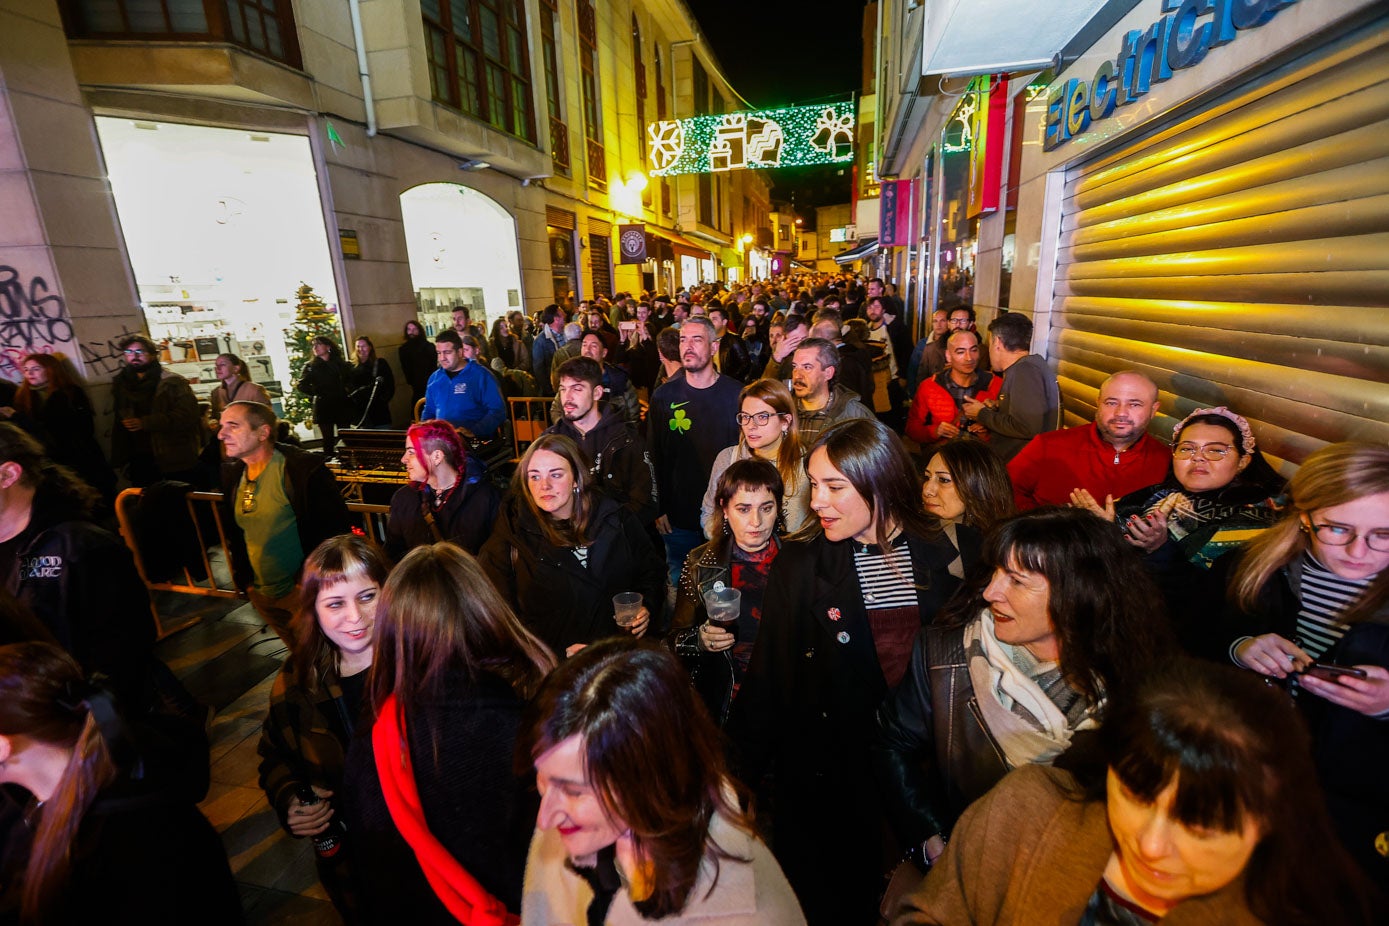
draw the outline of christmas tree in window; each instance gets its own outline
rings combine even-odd
[[[309,361],[313,359],[312,342],[316,337],[326,337],[336,344],[342,345],[342,336],[338,316],[331,311],[310,285],[302,282],[296,294],[297,306],[295,319],[284,332],[290,360],[290,382],[286,384],[283,397],[283,418],[295,425],[312,426],[313,398],[297,391],[295,386],[300,380]]]

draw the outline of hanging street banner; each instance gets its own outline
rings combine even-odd
[[[851,101],[702,116],[650,123],[647,128],[652,175],[663,176],[853,162],[856,104]]]

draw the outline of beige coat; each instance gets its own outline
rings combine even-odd
[[[1084,802],[1067,795],[1073,781],[1065,771],[1036,765],[1018,768],[966,811],[954,830],[946,851],[919,888],[905,896],[891,915],[892,926],[975,924],[979,926],[1075,926],[1081,919],[1090,898],[1098,886],[1113,849],[1104,802]],[[1162,926],[1257,926],[1258,922],[1243,901],[1243,882],[1239,879],[1219,892],[1181,902],[1162,918]]]
[[[714,842],[733,857],[751,859],[750,864],[724,859],[718,865],[716,886],[714,865],[707,855],[683,913],[660,920],[660,926],[805,926],[805,918],[787,880],[766,845],[716,815],[709,834]],[[594,895],[588,883],[566,866],[566,854],[557,831],[537,829],[530,847],[522,899],[522,926],[587,926],[586,911]],[[607,926],[641,926],[650,922],[637,913],[624,888],[614,898],[606,920]]]

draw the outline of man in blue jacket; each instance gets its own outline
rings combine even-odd
[[[437,418],[448,421],[469,437],[487,440],[496,436],[505,419],[505,403],[496,379],[481,364],[471,362],[464,354],[460,337],[454,330],[445,330],[435,340],[439,368],[431,376],[426,386],[422,421]]]

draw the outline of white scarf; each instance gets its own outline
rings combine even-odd
[[[1011,769],[1027,764],[1049,764],[1069,746],[1073,732],[1097,726],[1094,716],[1096,706],[1091,704],[1080,723],[1071,729],[1066,717],[1039,686],[1012,661],[995,634],[994,619],[986,607],[978,619],[965,627],[964,644],[969,664],[969,672],[974,695],[989,731],[1002,749]],[[976,641],[982,646],[983,655],[970,655]],[[1032,723],[1017,714],[1014,705],[1025,711]]]

